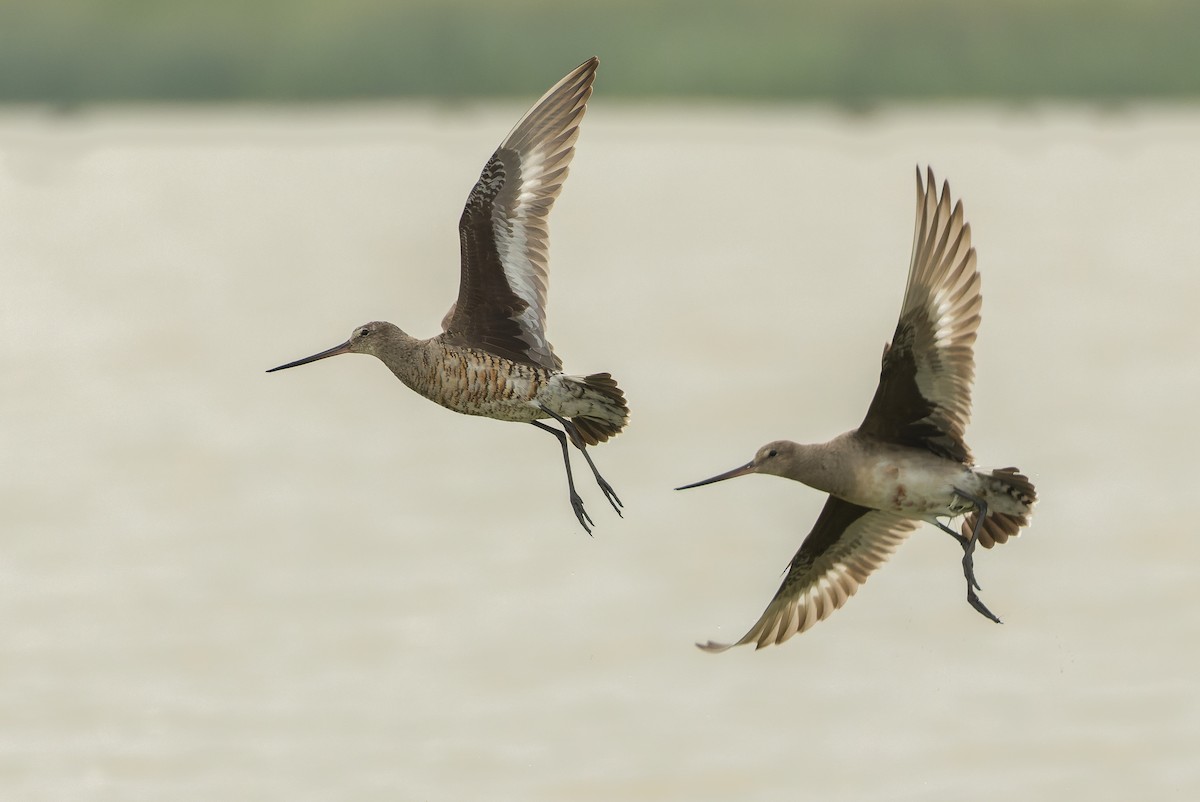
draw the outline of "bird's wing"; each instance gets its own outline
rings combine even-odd
[[[598,63],[594,56],[567,75],[546,93],[515,126],[488,161],[467,200],[459,224],[461,255],[461,278],[458,298],[442,325],[450,341],[487,350],[509,359],[557,370],[562,366],[545,335],[545,313],[548,278],[548,215],[566,177]]]
[[[898,323],[891,345],[885,346],[879,385],[859,432],[883,441],[927,449],[958,462],[972,462],[963,436],[971,411],[971,385],[974,374],[973,346],[979,325],[982,302],[981,287],[969,224],[964,222],[961,200],[951,207],[950,188],[944,183],[939,197],[931,169],[923,186],[919,168],[917,172],[917,211],[913,248],[907,287]]]
[[[756,624],[735,644],[712,643],[698,644],[704,651],[719,652],[738,645],[755,643],[757,648],[781,643],[796,634],[804,632],[842,606],[875,569],[884,562],[921,522],[894,514],[859,506],[831,496],[827,501],[813,528],[792,560],[781,586]]]

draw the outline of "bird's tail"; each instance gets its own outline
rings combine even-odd
[[[1036,491],[1031,481],[1014,467],[986,471],[977,472],[992,497],[987,516],[979,533],[978,545],[989,548],[1019,534],[1020,529],[1028,525],[1032,507],[1037,499]],[[978,512],[971,512],[965,518],[962,525],[962,532],[965,537],[970,537],[978,518]]]
[[[571,416],[571,420],[586,445],[594,445],[604,442],[620,433],[628,422],[629,413],[624,394],[609,373],[597,373],[582,377],[577,376],[565,377],[574,386],[573,390],[581,395],[580,400],[587,402],[587,412]]]

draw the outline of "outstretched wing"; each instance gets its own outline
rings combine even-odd
[[[710,642],[697,645],[706,651],[721,652],[737,645],[755,643],[757,648],[781,643],[796,634],[803,632],[839,609],[877,567],[882,564],[921,522],[893,514],[860,506],[831,496],[792,561],[780,588],[758,621],[740,640],[733,644]]]
[[[919,167],[917,171],[917,210],[913,248],[907,287],[896,331],[890,346],[885,346],[879,385],[859,432],[884,441],[926,449],[953,460],[971,463],[971,454],[963,439],[971,408],[971,385],[974,375],[973,346],[980,320],[982,302],[981,287],[969,225],[964,222],[961,200],[951,208],[950,189],[944,182],[940,198],[931,169],[923,186]]]
[[[449,341],[484,349],[508,359],[557,370],[562,366],[545,335],[545,312],[548,277],[547,217],[566,177],[598,63],[594,56],[562,79],[539,100],[515,126],[488,161],[467,200],[460,222],[461,275],[458,299],[442,323]]]

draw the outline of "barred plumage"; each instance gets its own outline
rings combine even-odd
[[[548,269],[547,218],[566,178],[598,63],[593,57],[563,78],[524,115],[488,161],[466,201],[459,224],[461,263],[459,296],[443,319],[443,334],[424,340],[413,338],[389,322],[374,322],[358,327],[345,344],[272,370],[284,369],[343,353],[367,353],[380,358],[405,385],[440,405],[461,413],[529,423],[554,434],[562,446],[570,500],[577,519],[590,535],[590,520],[574,487],[567,442],[580,450],[606,498],[620,515],[622,502],[597,470],[585,448],[619,434],[629,418],[624,395],[608,373],[580,377],[566,375],[544,332]],[[556,419],[562,430],[541,422]]]

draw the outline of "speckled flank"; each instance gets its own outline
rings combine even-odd
[[[379,357],[407,387],[444,407],[463,414],[531,424],[556,436],[562,449],[570,500],[577,520],[590,535],[592,523],[575,488],[570,465],[569,445],[579,448],[604,495],[619,515],[622,505],[616,493],[600,473],[585,449],[620,433],[629,418],[624,395],[610,375],[567,376],[544,331],[548,281],[548,215],[566,180],[599,61],[593,56],[563,77],[521,118],[486,163],[465,204],[459,222],[461,267],[459,294],[442,321],[442,334],[428,339],[415,339],[393,324],[380,320],[358,326],[346,343],[271,370],[283,370],[347,352]],[[561,428],[539,422],[554,417]]]
[[[551,417],[541,409],[542,404],[557,415],[575,420],[589,445],[604,441],[622,430],[629,417],[623,394],[608,374],[597,374],[585,377],[571,376],[543,368],[506,359],[484,351],[450,345],[437,338],[416,341],[409,338],[402,347],[386,349],[384,361],[397,377],[409,387],[430,400],[460,413],[511,421],[526,422]]]
[[[549,417],[536,406],[535,399],[539,389],[549,381],[553,374],[544,369],[511,361],[483,351],[453,347],[439,342],[435,339],[422,344],[408,364],[389,364],[397,376],[410,388],[440,405],[461,413],[512,421],[528,421]]]

